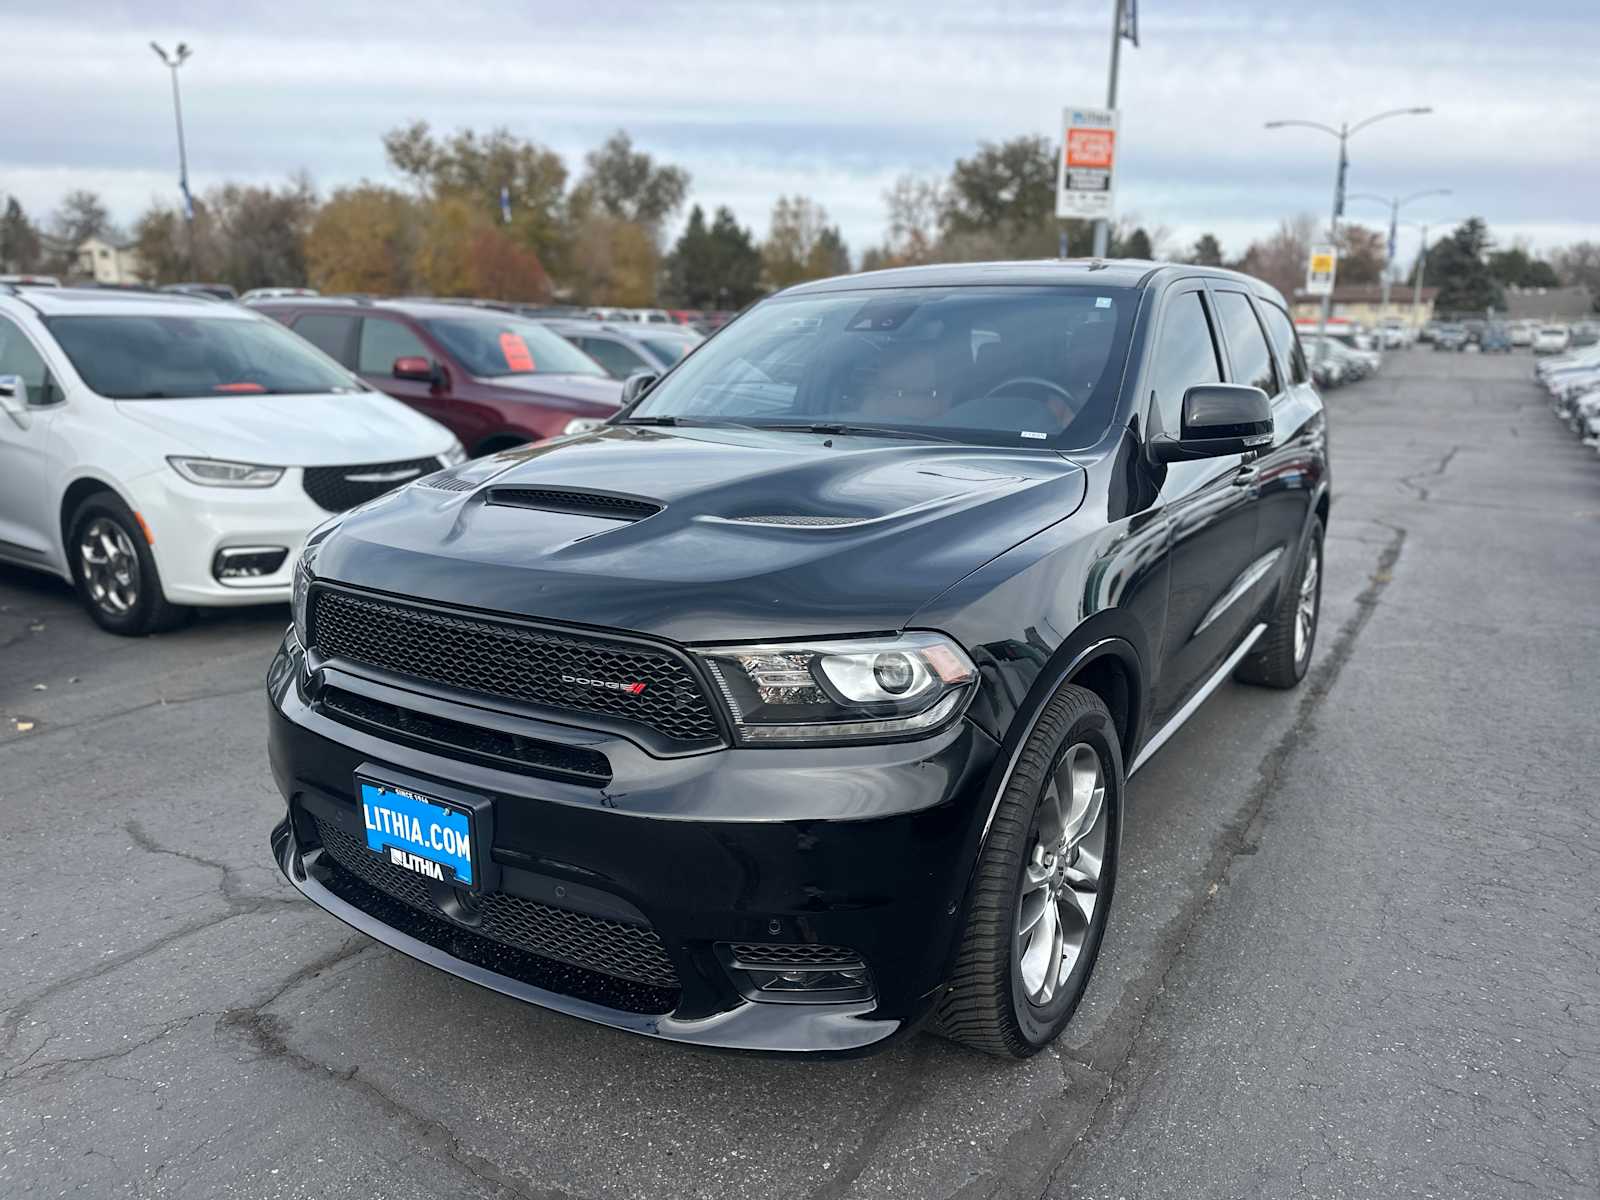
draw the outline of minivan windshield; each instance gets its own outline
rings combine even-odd
[[[1098,441],[1114,415],[1138,293],[1116,287],[976,286],[869,289],[778,297],[759,305],[700,347],[651,391],[623,421],[733,422],[761,427],[848,426],[847,432],[905,432],[979,444],[1046,448],[1083,447]]]
[[[281,326],[265,318],[173,316],[132,314],[53,316],[44,322],[88,387],[104,397],[128,400],[288,394],[355,393],[367,389],[336,363]]]
[[[466,317],[425,319],[422,323],[461,363],[473,376],[484,378],[533,374],[561,374],[606,377],[606,373],[595,361],[542,324],[519,318],[485,314]]]

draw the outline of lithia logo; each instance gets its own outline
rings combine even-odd
[[[642,694],[645,690],[647,685],[643,682],[634,682],[630,683],[592,679],[563,674],[559,677],[563,683],[623,692],[635,696]]]

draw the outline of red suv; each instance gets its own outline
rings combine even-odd
[[[303,298],[250,305],[282,323],[376,387],[447,426],[473,456],[596,426],[617,412],[622,388],[593,359],[541,324],[511,313],[436,302]]]

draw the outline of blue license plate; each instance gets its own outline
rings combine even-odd
[[[367,847],[392,864],[432,880],[470,888],[476,886],[471,816],[467,811],[393,785],[358,780]]]

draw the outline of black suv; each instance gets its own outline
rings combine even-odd
[[[357,929],[439,968],[542,1006],[658,1037],[728,1047],[843,1053],[863,1050],[924,1023],[981,1050],[1023,1057],[1050,1043],[1077,1007],[1097,954],[1117,873],[1125,782],[1225,678],[1289,689],[1304,677],[1315,637],[1329,481],[1324,415],[1281,296],[1255,279],[1218,269],[1093,261],[926,267],[814,282],[762,302],[661,378],[631,378],[620,415],[600,430],[451,467],[332,521],[313,534],[297,571],[293,623],[269,672],[271,763],[288,812],[271,837],[278,865],[301,892]]]

